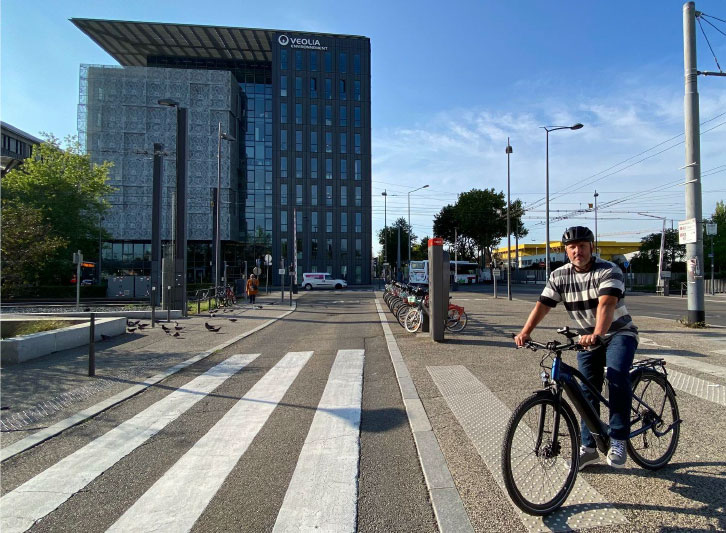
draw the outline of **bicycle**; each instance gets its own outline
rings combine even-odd
[[[572,409],[562,395],[564,391],[594,437],[598,449],[605,454],[609,448],[608,425],[601,420],[591,403],[586,398],[577,379],[604,405],[609,406],[608,402],[579,371],[563,362],[561,356],[563,351],[586,349],[572,340],[579,335],[565,327],[556,331],[569,339],[565,344],[552,341],[544,344],[528,340],[524,346],[535,351],[539,349],[548,351],[540,360],[542,384],[544,388],[523,401],[514,411],[508,423],[502,449],[502,471],[506,489],[515,504],[524,512],[534,515],[546,515],[558,509],[566,500],[575,483],[579,467],[580,429]],[[653,470],[660,469],[670,461],[677,447],[681,422],[674,391],[668,380],[664,359],[650,358],[634,362],[630,371],[632,390],[631,413],[631,432],[627,441],[628,454],[639,466]]]

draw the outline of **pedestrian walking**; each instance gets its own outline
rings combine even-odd
[[[247,282],[247,292],[250,303],[254,305],[255,301],[255,298],[258,293],[259,282],[257,279],[255,274],[251,274]]]

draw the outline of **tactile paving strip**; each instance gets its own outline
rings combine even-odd
[[[710,401],[726,407],[726,385],[717,384],[668,368],[668,380],[675,390],[684,392],[705,400]]]
[[[511,412],[491,391],[463,366],[426,367],[429,373],[450,408],[499,485],[506,494],[501,469],[501,452],[504,435]],[[627,523],[627,519],[584,480],[582,476],[578,475],[575,486],[564,505],[560,509],[544,518],[531,516],[516,509],[524,526],[531,532],[565,531]]]

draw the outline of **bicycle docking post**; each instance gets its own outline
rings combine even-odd
[[[429,320],[429,329],[432,341],[439,342],[444,341],[445,321],[448,315],[448,308],[450,275],[449,256],[443,249],[443,239],[439,238],[429,239],[428,246],[429,272],[429,316],[424,315],[424,321]]]
[[[95,376],[95,313],[91,312],[90,315],[90,324],[89,353],[88,374],[89,378]]]

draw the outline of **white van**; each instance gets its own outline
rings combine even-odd
[[[347,283],[345,280],[335,279],[328,273],[303,273],[302,286],[307,290],[311,290],[314,288],[322,288],[339,289],[347,287]]]

